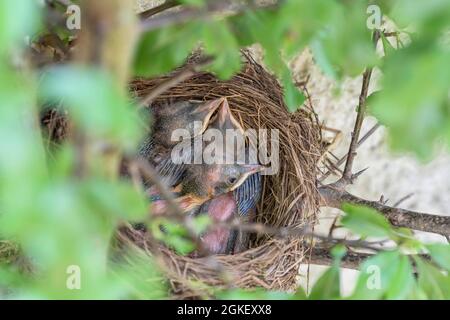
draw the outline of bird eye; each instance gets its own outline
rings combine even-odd
[[[235,184],[237,182],[237,178],[235,177],[229,177],[228,179],[228,183],[231,185]]]

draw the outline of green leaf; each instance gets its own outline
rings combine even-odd
[[[179,0],[180,3],[183,4],[195,6],[199,7],[205,5],[205,1],[207,0]]]
[[[314,286],[311,291],[311,294],[309,295],[309,299],[314,300],[321,300],[336,299],[340,298],[340,273],[339,266],[335,263],[319,278]]]
[[[312,42],[311,47],[316,63],[320,66],[323,72],[330,77],[334,79],[339,79],[338,75],[337,70],[328,57],[323,46],[322,42],[316,40]]]
[[[368,207],[358,205],[348,204],[343,204],[342,209],[346,214],[341,221],[342,225],[349,229],[353,232],[362,236],[385,237],[391,236],[392,228],[386,218],[373,209]]]
[[[210,55],[214,57],[212,64],[208,69],[217,75],[221,79],[228,79],[240,70],[241,64],[241,58],[237,41],[230,31],[225,21],[217,21],[209,24],[209,26],[203,29],[202,41],[204,46],[205,54]]]
[[[143,251],[137,248],[127,248],[127,252],[122,252],[122,256],[126,259],[122,259],[111,264],[111,271],[119,283],[121,299],[140,299],[144,300],[155,299],[165,299],[169,294],[165,277],[163,275],[153,260]]]
[[[211,224],[211,218],[207,215],[202,214],[193,218],[192,222],[192,226],[194,231],[197,235],[200,235],[206,231],[207,229]]]
[[[34,33],[37,26],[40,13],[40,9],[37,5],[37,2],[32,0],[18,0],[14,1],[0,1],[0,55],[4,55],[5,51],[11,49],[10,46],[17,44],[29,33]]]
[[[390,42],[382,32],[381,34],[381,38],[383,45],[383,49],[386,56],[394,53],[396,49],[394,48]]]
[[[331,253],[334,259],[339,261],[346,255],[347,251],[347,250],[344,245],[337,245],[332,248]]]
[[[448,244],[430,244],[425,246],[428,249],[431,256],[434,261],[440,266],[448,271],[450,271],[450,245]]]
[[[197,248],[194,243],[186,237],[189,235],[188,231],[185,226],[178,223],[174,223],[166,219],[155,219],[150,223],[150,228],[154,237],[158,240],[163,242],[170,247],[176,250],[180,255],[185,255],[190,253]]]
[[[163,28],[147,33],[142,37],[137,49],[134,64],[134,71],[135,75],[144,76],[155,76],[167,73],[180,66],[200,43],[201,39],[202,31],[205,27],[202,23],[194,21],[185,24]]]
[[[415,260],[418,272],[419,273],[418,284],[420,288],[426,295],[428,299],[450,299],[450,277],[447,275],[445,275],[439,270],[435,267],[419,258],[416,258]]]
[[[265,289],[258,288],[250,290],[246,289],[233,289],[225,291],[220,291],[215,294],[219,299],[226,300],[287,300],[292,296],[287,293],[283,292],[269,291]]]
[[[296,291],[294,295],[290,298],[296,300],[307,300],[308,298],[307,294],[306,294],[304,289],[300,286],[299,286]]]
[[[388,128],[390,145],[394,150],[413,151],[422,160],[429,160],[433,155],[436,140],[440,140],[450,146],[450,104],[448,94],[448,89],[450,85],[450,53],[432,44],[420,43],[415,43],[406,49],[398,50],[386,57],[384,76],[382,80],[383,88],[371,102],[369,106],[370,112]],[[430,79],[428,82],[423,79]]]
[[[390,251],[388,252],[382,252],[370,258],[363,262],[360,268],[361,273],[358,278],[356,286],[350,298],[353,299],[377,299],[381,298],[396,299],[402,299],[407,297],[413,289],[414,283],[414,279],[412,275],[412,268],[407,257],[401,254],[397,251]]]
[[[94,209],[97,213],[102,213],[130,221],[140,221],[145,218],[148,213],[148,206],[145,195],[138,193],[131,183],[121,182],[112,183],[108,181],[104,181],[97,179],[85,182],[82,189],[85,194],[86,198],[89,202],[89,206]]]
[[[115,86],[110,77],[100,71],[93,69],[87,69],[72,67],[59,67],[51,70],[43,76],[41,87],[41,94],[45,100],[60,101],[69,109],[70,114],[78,124],[90,134],[107,140],[111,139],[116,143],[127,149],[134,149],[142,134],[144,126],[141,122],[136,108],[130,104],[125,96],[121,95],[121,91]]]
[[[337,79],[341,78],[343,75],[356,76],[363,72],[366,67],[376,65],[378,61],[371,38],[371,32],[366,26],[366,4],[363,2],[354,2],[350,3],[331,1],[325,1],[329,4],[328,13],[325,21],[321,26],[314,39],[314,43],[313,52],[320,54],[316,57],[319,64],[327,74],[333,76]]]
[[[284,91],[284,99],[288,109],[290,112],[294,112],[299,109],[299,108],[304,102],[306,98],[302,92],[294,85],[291,73],[285,66],[282,76],[282,80]]]
[[[410,294],[413,289],[414,284],[415,280],[413,274],[413,269],[410,262],[408,257],[404,255],[400,255],[399,261],[396,273],[396,277],[390,282],[386,294],[386,299],[404,299]]]

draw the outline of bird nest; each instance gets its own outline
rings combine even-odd
[[[316,184],[316,176],[317,164],[321,155],[320,148],[321,132],[316,117],[310,106],[305,106],[293,113],[288,112],[283,99],[283,91],[275,77],[269,73],[248,54],[244,52],[244,64],[241,72],[229,80],[221,81],[209,72],[199,72],[187,80],[167,90],[155,99],[154,103],[163,103],[181,100],[208,100],[224,97],[228,99],[232,113],[241,123],[245,129],[251,128],[278,129],[280,150],[279,158],[280,168],[277,174],[263,177],[262,196],[257,207],[256,221],[272,228],[292,227],[297,228],[314,223],[319,204],[319,196]],[[248,250],[232,255],[217,255],[200,258],[179,255],[170,249],[154,241],[149,234],[128,227],[117,235],[122,242],[136,245],[163,264],[175,298],[213,297],[213,291],[222,288],[262,288],[287,291],[293,290],[297,285],[298,265],[305,261],[304,239],[260,235],[254,238]],[[132,81],[130,89],[140,99],[172,77],[174,73],[153,79],[139,78]]]

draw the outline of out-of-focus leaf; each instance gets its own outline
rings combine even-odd
[[[331,62],[325,52],[324,49],[323,45],[321,41],[316,40],[311,43],[311,48],[317,63],[325,74],[335,79],[339,78],[338,77],[337,71],[336,69]]]
[[[395,149],[413,151],[422,159],[429,159],[433,154],[435,140],[444,139],[450,146],[450,137],[448,128],[450,127],[450,104],[449,100],[450,74],[450,53],[442,51],[438,48],[423,48],[413,45],[405,49],[399,50],[387,57],[383,81],[383,90],[378,93],[369,106],[369,110],[388,128],[390,144]]]
[[[336,245],[336,246],[332,248],[331,253],[334,259],[338,261],[339,261],[346,255],[347,251],[347,249],[342,245]]]
[[[122,258],[116,262],[112,262],[111,266],[112,272],[122,288],[121,289],[123,299],[141,299],[145,300],[152,299],[165,299],[168,295],[168,290],[165,278],[164,277],[151,258],[138,248],[128,248],[126,252],[122,252]]]
[[[397,275],[389,285],[388,289],[386,293],[386,299],[405,299],[410,293],[413,287],[415,280],[413,274],[413,270],[411,264],[409,260],[405,255],[401,255],[399,259],[398,267],[397,271]]]
[[[63,103],[69,110],[74,119],[78,122],[80,126],[87,130],[89,134],[110,139],[128,149],[134,148],[141,135],[140,125],[141,125],[137,111],[127,100],[114,85],[110,78],[106,75],[96,70],[91,70],[72,67],[62,67],[53,70],[44,75],[41,87],[41,92],[44,98],[55,100],[62,100]]]
[[[172,26],[150,32],[143,36],[138,47],[135,59],[134,69],[135,75],[150,76],[154,76],[166,73],[181,65],[193,50],[200,44],[202,31],[204,27],[200,22],[190,22],[179,26]]]
[[[82,188],[85,193],[86,198],[89,202],[89,206],[98,213],[102,213],[106,215],[110,215],[130,221],[139,221],[144,218],[148,212],[148,205],[145,200],[145,196],[137,192],[135,188],[130,183],[120,182],[112,183],[108,181],[102,181],[99,179],[87,181]]]
[[[233,289],[230,290],[219,292],[215,295],[220,299],[227,300],[287,300],[292,296],[287,293],[281,292],[270,291],[263,289],[246,290],[244,289]]]
[[[418,283],[420,288],[426,295],[428,299],[450,299],[450,277],[442,273],[435,267],[419,258],[415,259],[417,268],[419,274]]]
[[[285,102],[287,106],[289,111],[294,112],[302,105],[306,98],[300,90],[294,85],[293,80],[291,73],[287,67],[285,66],[282,72],[282,82],[284,90],[284,94]]]
[[[397,251],[381,252],[363,262],[360,268],[361,272],[354,291],[350,297],[352,299],[377,299],[381,298],[398,299],[406,298],[413,288],[414,283],[412,275],[412,269],[407,257],[403,256]]]
[[[367,30],[366,23],[367,18],[366,11],[366,5],[362,2],[348,4],[334,1],[315,1],[316,5],[309,5],[310,7],[319,6],[321,12],[315,10],[312,16],[306,18],[311,20],[318,19],[313,25],[317,25],[318,21],[322,21],[319,27],[316,27],[314,34],[310,41],[312,45],[313,52],[317,62],[324,72],[333,78],[338,79],[345,75],[355,76],[361,73],[366,67],[376,65],[378,61],[371,39],[371,30]]]
[[[9,50],[11,45],[25,39],[26,34],[34,32],[34,28],[38,25],[38,21],[40,12],[40,8],[37,6],[37,2],[32,0],[18,0],[14,1],[0,1],[0,55],[5,54],[4,50]]]
[[[437,263],[443,268],[450,272],[450,245],[446,244],[428,244],[430,245],[426,245],[426,247],[429,251],[431,256],[436,263]]]
[[[308,297],[305,291],[302,287],[299,286],[296,291],[294,295],[290,297],[292,298],[290,299],[299,300],[307,300],[308,298]]]
[[[204,5],[206,0],[179,0],[180,3],[194,6],[200,6]]]
[[[199,216],[193,218],[192,221],[192,227],[194,231],[197,235],[200,235],[207,230],[207,229],[211,224],[211,218],[207,215],[197,215]]]
[[[220,79],[227,79],[240,70],[241,64],[241,58],[237,41],[230,32],[227,25],[224,21],[220,21],[216,22],[210,23],[208,27],[203,29],[203,37],[202,37],[205,53],[214,57],[212,64],[208,69],[215,73]]]
[[[341,222],[345,227],[349,229],[353,232],[360,235],[364,236],[385,237],[390,237],[392,229],[390,225],[386,218],[373,209],[368,207],[350,204],[344,204],[342,208],[346,215],[342,218]]]
[[[396,50],[385,35],[383,34],[385,33],[381,33],[381,35],[380,35],[383,46],[384,54],[387,56],[393,54],[395,51]]]
[[[317,281],[312,289],[308,299],[314,300],[329,299],[338,299],[341,297],[340,290],[340,262],[345,255],[347,250],[343,245],[338,245],[332,248],[331,253],[333,257],[333,262],[332,264]],[[303,291],[300,287],[298,292],[297,290],[296,296],[298,295],[301,300],[303,296]]]
[[[165,219],[155,219],[151,222],[150,226],[153,235],[156,239],[161,241],[170,247],[176,250],[178,253],[184,255],[190,253],[197,248],[194,243],[187,237],[189,235],[188,231],[185,226],[178,223],[174,223]]]
[[[450,6],[447,0],[418,0],[414,1],[414,5],[411,5],[411,2],[407,0],[396,0],[394,6],[389,14],[400,27],[411,27],[419,32],[423,34],[432,35],[437,33],[444,28],[449,26],[448,19],[450,15]]]
[[[309,295],[309,299],[314,300],[319,300],[336,299],[340,298],[340,273],[338,265],[333,264],[317,281],[311,291],[311,294]]]

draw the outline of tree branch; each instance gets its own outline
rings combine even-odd
[[[157,14],[169,9],[176,7],[180,5],[179,1],[173,0],[168,0],[166,1],[160,5],[151,8],[147,10],[140,13],[139,14],[140,19],[143,20],[147,19]]]
[[[182,82],[183,82],[195,75],[199,70],[201,68],[211,63],[212,59],[207,57],[203,59],[195,64],[189,64],[184,67],[159,85],[154,88],[140,101],[139,105],[141,108],[149,106],[153,101],[153,100],[166,91]]]
[[[381,124],[377,123],[372,128],[368,130],[366,134],[359,140],[355,149],[355,151],[374,133],[381,127]],[[341,158],[334,164],[333,165],[334,167],[339,168],[346,160],[348,156],[348,154],[346,154]],[[333,170],[328,170],[327,172],[322,175],[319,179],[320,182],[324,181],[329,175],[333,173]]]
[[[141,31],[146,32],[150,31],[169,25],[181,23],[189,21],[195,19],[202,19],[210,17],[215,14],[222,12],[232,7],[233,3],[232,1],[225,0],[223,1],[216,1],[204,7],[199,8],[187,7],[175,12],[172,12],[152,18],[146,19],[141,22]]]
[[[343,203],[349,203],[367,206],[375,209],[384,215],[389,220],[391,224],[397,227],[404,227],[416,230],[440,234],[448,238],[450,235],[450,216],[445,216],[411,211],[399,208],[391,207],[377,201],[371,201],[360,198],[340,189],[339,185],[337,188],[332,185],[319,187],[319,191],[325,204],[323,205],[340,209]]]
[[[262,4],[258,5],[254,4],[242,4],[238,1],[228,0],[222,0],[218,1],[213,1],[209,3],[204,7],[199,8],[187,7],[175,12],[172,12],[152,18],[148,18],[141,22],[141,31],[146,32],[170,25],[182,23],[192,20],[199,19],[207,19],[214,15],[226,12],[232,14],[238,14],[248,9],[261,8],[271,8],[276,7],[279,3],[271,4]]]
[[[332,264],[334,259],[331,253],[331,248],[323,246],[318,246],[307,249],[311,251],[309,263],[311,264],[328,266]],[[348,250],[344,257],[342,258],[341,262],[340,267],[350,269],[359,270],[362,263],[367,259],[374,255],[369,253],[357,252]],[[413,254],[410,256],[416,256],[421,258],[427,261],[431,261],[431,257],[426,254]]]
[[[310,256],[309,263],[311,264],[328,266],[332,264],[334,259],[329,248],[322,247],[318,246],[319,247],[315,247],[309,248],[310,252]],[[368,258],[372,257],[372,254],[356,252],[352,251],[347,251],[346,255],[342,258],[340,267],[358,270],[362,262]]]
[[[345,166],[344,171],[341,178],[338,182],[338,184],[341,188],[345,188],[346,185],[352,184],[355,177],[352,172],[353,164],[356,154],[356,150],[358,146],[358,142],[362,126],[366,111],[366,102],[368,95],[369,86],[373,70],[373,68],[367,68],[363,75],[362,86],[357,109],[357,115],[350,145]],[[380,37],[380,33],[377,29],[373,35],[373,41],[376,46]]]

